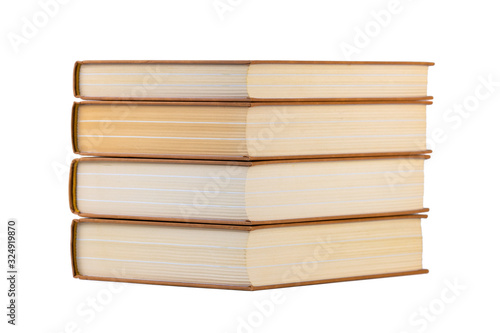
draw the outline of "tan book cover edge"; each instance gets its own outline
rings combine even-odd
[[[364,65],[362,64],[371,65],[411,65],[434,66],[434,62],[397,61],[341,61],[319,60],[86,60],[84,61],[77,61],[77,63],[84,64],[232,64],[236,65],[249,64],[341,64]]]
[[[83,280],[91,280],[112,282],[135,283],[141,284],[162,285],[187,287],[208,288],[217,289],[238,290],[253,291],[291,287],[321,284],[354,281],[371,279],[413,275],[422,274],[426,274],[430,271],[427,269],[422,269],[410,271],[379,274],[360,276],[330,279],[311,281],[262,286],[254,286],[250,285],[246,286],[228,285],[187,283],[177,282],[170,282],[156,281],[132,279],[111,278],[97,277],[78,275],[73,277]]]

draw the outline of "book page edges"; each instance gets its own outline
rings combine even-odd
[[[409,271],[379,274],[349,277],[292,283],[261,286],[256,287],[251,285],[234,285],[212,284],[204,284],[175,282],[155,281],[134,279],[98,277],[79,275],[76,262],[76,232],[77,224],[81,222],[88,223],[106,223],[129,224],[186,227],[211,228],[232,229],[249,231],[262,228],[279,227],[287,227],[295,225],[279,225],[271,226],[249,227],[218,225],[189,224],[173,223],[163,223],[148,221],[107,220],[103,219],[82,219],[78,220],[73,220],[71,230],[71,257],[73,277],[84,280],[90,280],[133,283],[159,285],[194,287],[236,290],[244,290],[249,291],[270,289],[319,284],[360,280],[421,274],[425,274],[429,272],[427,269]],[[426,218],[426,215],[407,215],[403,216],[398,216],[367,219],[356,219],[340,221],[329,221],[305,223],[296,224],[295,226],[310,224],[347,223],[409,218]]]

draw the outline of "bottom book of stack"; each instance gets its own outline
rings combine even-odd
[[[252,226],[239,226],[224,224],[206,224],[96,219],[77,219],[73,221],[71,250],[74,277],[82,279],[245,290],[254,290],[343,281],[427,273],[422,267],[422,243],[421,220],[427,215],[404,215],[398,216]]]

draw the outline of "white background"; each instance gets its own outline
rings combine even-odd
[[[35,0],[2,1],[0,8],[1,38],[0,85],[1,131],[0,214],[2,240],[0,265],[5,273],[6,250],[5,243],[6,220],[11,217],[18,218],[20,231],[19,251],[20,263],[18,326],[12,327],[6,323],[7,284],[3,272],[0,285],[0,327],[2,332],[161,332],[302,332],[314,329],[323,332],[444,332],[497,331],[500,293],[498,286],[499,246],[498,144],[500,140],[500,60],[498,7],[492,0],[460,1],[400,0],[395,11],[389,0],[339,1],[305,1],[223,0],[216,2],[232,6],[221,17],[214,7],[214,0],[193,1],[122,1],[70,0],[51,10],[52,15],[44,22],[43,6]],[[70,110],[73,100],[71,83],[74,61],[94,59],[221,59],[366,60],[433,61],[437,64],[430,69],[429,94],[435,97],[434,105],[428,107],[428,134],[433,155],[426,163],[426,186],[425,205],[431,208],[430,217],[424,221],[424,267],[430,268],[430,274],[416,276],[281,289],[276,296],[279,300],[271,306],[273,291],[249,292],[81,281],[71,277],[69,244],[71,215],[68,207],[67,188],[68,165],[72,157],[70,145]],[[394,10],[381,26],[371,14]],[[36,32],[23,31],[23,27],[35,21],[40,26]],[[365,28],[373,29],[364,41],[354,39]],[[352,56],[341,50],[348,44],[357,48]],[[497,84],[487,88],[482,81],[489,79]],[[93,299],[97,299],[96,309],[89,306]],[[450,289],[450,284],[459,284],[459,290]],[[452,111],[454,106],[461,107],[465,112]]]

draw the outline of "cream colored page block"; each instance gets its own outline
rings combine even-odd
[[[251,233],[248,246],[249,248],[260,247],[264,247],[269,245],[286,247],[304,243],[325,244],[354,240],[361,240],[369,238],[376,238],[413,236],[417,236],[421,234],[421,225],[420,218],[414,219],[397,219],[362,222],[357,222],[293,226],[278,228],[268,228],[255,230]]]
[[[318,225],[309,225],[265,230],[267,229],[256,230],[251,233],[248,244],[248,267],[284,264],[301,263],[305,261],[318,261],[335,260],[345,258],[352,258],[414,252],[417,248],[420,252],[422,245],[420,219],[402,219],[398,220],[389,220]]]
[[[426,119],[425,114],[426,106],[417,104],[398,104],[394,105],[382,104],[360,104],[356,105],[316,105],[284,106],[265,106],[251,107],[248,113],[247,128],[248,151],[250,155],[255,157],[333,154],[398,152],[407,151],[420,151],[425,150]]]
[[[218,65],[196,64],[83,64],[80,68],[80,92],[81,96],[98,97],[143,98],[246,98],[246,77],[248,65]]]
[[[248,108],[244,107],[210,107],[118,105],[80,105],[78,112],[78,146],[81,152],[87,153],[158,154],[247,156],[273,156],[412,151],[420,151],[425,149],[425,105],[361,105],[265,106]]]
[[[77,206],[82,213],[88,213],[106,215],[190,219],[195,218],[215,218],[246,220],[244,193],[247,167],[220,165],[203,165],[164,163],[110,162],[82,161],[78,165],[76,176],[77,185],[76,196]]]
[[[253,286],[262,286],[274,284],[295,283],[349,277],[364,276],[369,275],[412,271],[421,269],[422,256],[419,252],[414,254],[370,258],[364,259],[363,258],[348,260],[342,260],[313,264],[306,262],[290,265],[277,266],[249,269],[250,280]]]
[[[246,156],[246,140],[245,136],[247,107],[172,106],[162,105],[158,106],[144,105],[117,105],[107,104],[87,105],[83,104],[78,109],[78,124],[77,128],[78,142],[78,147],[82,153],[105,153],[145,155],[165,155],[174,154],[183,155]]]
[[[207,283],[245,285],[249,284],[246,270],[245,251],[248,236],[248,232],[232,230],[168,227],[136,225],[79,223],[77,229],[76,256],[79,275],[114,278],[133,279],[169,282]]]
[[[181,246],[194,244],[206,248],[211,246],[228,247],[242,247],[246,246],[248,236],[246,231],[212,228],[200,228],[173,226],[160,226],[112,223],[90,223],[78,222],[77,239],[110,240],[129,242],[135,241],[140,242],[163,243],[176,244]]]
[[[251,233],[248,243],[249,250],[248,255],[249,276],[253,286],[260,286],[274,284],[293,283],[337,278],[418,270],[422,268],[422,244],[420,219],[416,218],[319,225],[312,225],[256,230]]]
[[[305,244],[292,247],[279,247],[273,248],[272,253],[264,249],[251,251],[254,259],[252,264],[249,261],[249,267],[256,267],[277,265],[309,263],[315,264],[319,261],[325,261],[329,260],[333,261],[348,258],[356,258],[377,256],[396,255],[400,253],[413,253],[419,246],[422,242],[421,236],[415,236],[413,237],[408,237],[380,239],[372,239],[367,236],[367,240],[355,241],[346,241],[328,244],[324,244],[327,249],[321,248],[321,244]],[[309,256],[316,251],[321,251],[321,255],[316,258]]]
[[[320,217],[405,211],[421,209],[423,204],[423,159],[411,158],[265,164],[250,167],[236,166],[122,162],[104,162],[82,161],[77,169],[76,205],[82,213],[107,215],[190,219],[194,218],[231,219],[256,221]]]
[[[93,260],[81,259],[77,262],[81,266],[92,266],[92,276],[108,278],[110,273],[112,277],[125,279],[142,280],[176,283],[192,283],[197,284],[202,283],[224,285],[249,286],[249,281],[246,269],[221,269],[210,267],[200,267],[196,268],[190,267],[175,267],[168,265],[141,263],[132,262],[126,263],[107,261],[99,261]]]
[[[255,221],[282,219],[290,219],[394,212],[421,209],[423,205],[423,159],[407,158],[393,158],[395,159],[332,161],[258,165],[250,168],[246,190],[246,199],[247,213],[250,220]]]
[[[343,98],[408,97],[419,97],[426,96],[427,74],[427,66],[405,65],[349,65],[293,64],[252,64],[249,69],[248,84],[248,96],[255,98]]]
[[[335,278],[408,271],[421,269],[422,249],[420,219],[416,218],[319,225],[295,226],[259,229],[249,232],[236,230],[99,223],[79,223],[77,229],[76,255],[79,274],[89,276],[171,282],[204,283],[244,286],[252,284],[257,286],[310,281]]]

